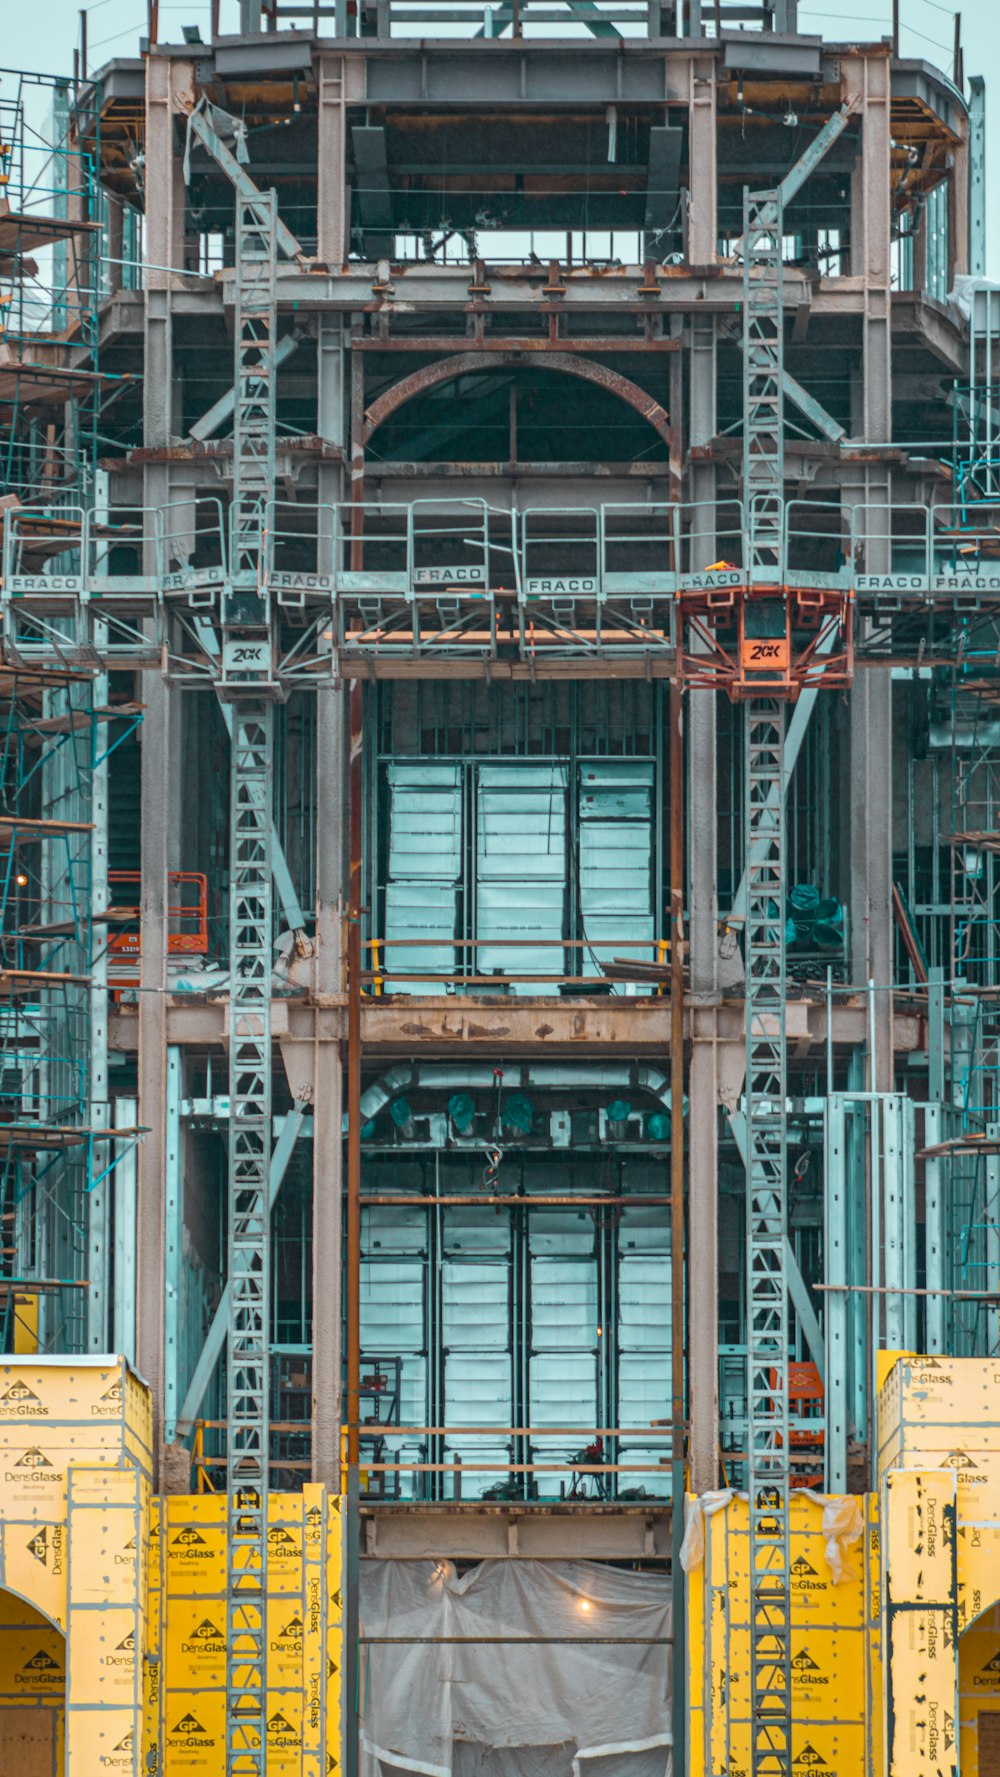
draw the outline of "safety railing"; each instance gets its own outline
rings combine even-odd
[[[670,1498],[673,1431],[656,1422],[630,1427],[463,1425],[389,1425],[381,1422],[359,1425],[361,1497],[385,1498],[390,1477],[392,1496],[449,1504],[471,1499],[513,1501],[547,1500],[586,1503]],[[195,1487],[198,1492],[224,1490],[227,1465],[224,1421],[204,1419],[195,1423],[192,1449]],[[307,1422],[271,1423],[272,1439],[293,1432],[303,1437],[303,1454],[293,1457],[275,1457],[273,1461],[291,1476],[310,1477]]]
[[[599,0],[584,11],[568,0],[407,0],[359,0],[356,6],[342,0],[330,7],[333,35],[403,39],[441,35],[488,39],[545,37],[588,41],[593,35],[656,38],[685,36],[710,38],[726,30],[794,33],[797,28],[797,0],[714,0],[696,10],[678,0]],[[289,28],[307,28],[315,16],[314,0],[262,0],[262,16],[270,29],[278,28],[279,17]]]
[[[161,508],[160,551],[161,588],[166,595],[182,595],[191,606],[212,603],[226,575],[228,559],[226,518],[222,502],[218,497],[193,494],[188,498],[175,501]]]
[[[723,500],[715,502],[680,503],[675,510],[675,558],[678,592],[706,595],[710,601],[715,595],[723,605],[745,581],[743,569],[746,524],[745,509],[741,501]]]
[[[42,596],[52,611],[71,607],[84,593],[87,514],[80,506],[62,506],[51,508],[17,508],[4,513],[3,582],[4,599],[9,602],[31,596],[35,602]]]
[[[520,588],[518,601],[521,648],[529,654],[649,651],[674,645],[674,620],[676,508],[665,504],[645,505],[620,503],[590,508],[529,508],[519,515]]]
[[[669,939],[614,937],[602,929],[600,940],[533,936],[538,922],[521,937],[387,936],[365,940],[366,964],[361,977],[362,987],[376,997],[394,993],[436,994],[441,992],[482,994],[569,992],[663,994],[670,984]],[[441,958],[451,959],[453,967],[440,967]],[[489,968],[480,963],[481,953],[490,959]]]
[[[945,503],[933,506],[883,502],[854,508],[851,538],[851,578],[861,603],[873,601],[884,610],[931,599],[973,609],[983,602],[1000,600],[1000,507],[993,503]]]
[[[278,607],[293,611],[321,602],[332,601],[336,552],[336,513],[330,505],[292,501],[272,501],[265,507],[263,544],[264,580]]]
[[[161,575],[161,541],[163,518],[161,508],[114,507],[101,514],[88,514],[85,529],[84,586],[88,598],[99,595],[146,595],[159,592]]]
[[[325,504],[272,501],[260,512],[261,589],[292,628],[305,616],[347,655],[451,655],[490,658],[509,637],[523,656],[652,653],[676,646],[679,612],[723,628],[747,587],[745,506],[738,500],[669,504],[610,502],[582,508],[534,507],[518,512],[493,508],[481,499],[437,498],[404,503]],[[196,639],[200,612],[213,616],[229,569],[228,514],[220,497],[193,493],[159,508],[125,506],[89,514],[79,506],[10,509],[3,514],[3,607],[7,653],[34,658],[95,652],[129,659],[156,648],[165,612],[179,613]],[[934,506],[875,501],[848,509],[819,496],[787,502],[781,516],[779,560],[750,596],[770,597],[776,584],[794,601],[793,627],[811,622],[833,595],[855,596],[863,612],[890,614],[929,604],[961,615],[1000,601],[1000,504],[962,501]]]
[[[168,873],[167,940],[168,953],[172,955],[206,955],[208,951],[208,901],[207,878],[203,873],[174,871]],[[141,954],[141,912],[138,892],[141,885],[140,872],[108,871],[109,892],[112,902],[108,916],[113,925],[108,938],[108,949],[115,958],[138,958]]]
[[[495,592],[498,587],[513,596],[517,573],[511,514],[493,510],[482,500],[427,501],[406,504],[373,503],[335,508],[335,552],[334,583],[340,616],[339,639],[342,650],[489,655],[496,650]]]
[[[786,503],[783,516],[782,540],[783,580],[799,592],[813,588],[819,591],[834,589],[849,589],[851,577],[851,525],[839,505],[830,502],[793,500]]]

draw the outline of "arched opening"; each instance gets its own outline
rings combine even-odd
[[[960,1769],[979,1777],[1000,1777],[1000,1602],[995,1602],[977,1616],[959,1638],[959,1739]]]
[[[658,397],[623,371],[566,350],[531,356],[519,351],[473,350],[446,357],[393,381],[371,400],[364,411],[363,430],[366,445],[379,430],[379,454],[390,460],[464,460],[469,454],[480,460],[537,462],[593,459],[599,461],[666,461],[670,442],[670,419]],[[656,366],[657,385],[665,383],[662,361]]]
[[[66,1647],[64,1635],[45,1617],[17,1594],[0,1589],[0,1773],[16,1773],[18,1777],[59,1777],[64,1770],[66,1674]]]

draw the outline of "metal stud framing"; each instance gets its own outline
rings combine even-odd
[[[786,1055],[784,702],[761,696],[746,704],[744,723],[746,882],[745,972],[746,984],[748,1467],[751,1549],[751,1766],[753,1777],[787,1777],[791,1769],[791,1722],[788,1401],[788,1282],[786,1272]],[[782,204],[779,192],[744,193],[744,473],[751,585],[775,582],[781,561],[783,494],[783,401]]]
[[[262,1777],[266,1767],[265,1730],[269,1320],[269,1182],[271,1135],[271,1034],[273,706],[266,691],[254,688],[254,666],[240,670],[241,687],[233,702],[231,734],[230,897],[230,1021],[228,1419],[227,1694],[226,1777]],[[235,593],[260,594],[262,516],[274,484],[275,398],[274,386],[276,205],[273,192],[258,200],[240,199],[237,206],[236,398],[234,440],[234,488],[231,573]],[[230,654],[260,662],[262,682],[271,679],[266,605],[253,596],[248,612],[238,599],[228,599],[223,648],[223,672]]]

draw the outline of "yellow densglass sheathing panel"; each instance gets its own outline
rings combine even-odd
[[[343,1560],[341,1500],[328,1498],[323,1487],[307,1484],[300,1495],[274,1494],[269,1501],[266,1711],[267,1777],[324,1777],[340,1768],[342,1640],[340,1592]],[[148,1770],[171,1777],[190,1772],[218,1772],[224,1759],[226,1651],[225,1566],[226,1500],[223,1496],[174,1496],[159,1501],[159,1534],[152,1568],[160,1574],[159,1601],[150,1605],[150,1622],[158,1608],[160,1627],[155,1705],[162,1762],[151,1761],[151,1724],[147,1718],[143,1734]],[[151,1660],[147,1658],[146,1693],[151,1715]]]
[[[149,1394],[121,1358],[54,1359],[35,1356],[29,1360],[0,1364],[0,1584],[23,1595],[62,1629],[66,1627],[68,1476],[73,1469],[135,1469],[148,1480],[151,1470]]]
[[[960,1767],[963,1777],[979,1777],[979,1717],[1000,1713],[1000,1607],[992,1606],[961,1636],[959,1644],[959,1727]]]
[[[889,1777],[944,1777],[958,1769],[957,1724],[957,1582],[956,1477],[952,1471],[922,1473],[894,1469],[884,1477],[882,1497],[885,1720]]]
[[[150,1501],[150,1517],[147,1568],[146,1624],[142,1679],[142,1761],[140,1769],[148,1777],[159,1777],[162,1767],[161,1749],[162,1745],[162,1646],[163,1584],[161,1552],[162,1530],[162,1503],[157,1497]]]
[[[960,1510],[957,1538],[958,1627],[961,1634],[994,1601],[1000,1598],[1000,1521],[975,1520],[971,1522],[963,1521]],[[993,1508],[1000,1511],[1000,1499]],[[990,1503],[984,1498],[983,1507]]]
[[[959,1477],[961,1491],[971,1492],[1000,1483],[1000,1361],[989,1359],[902,1356],[894,1366],[878,1395],[879,1474],[891,1468],[952,1468]]]
[[[324,1487],[308,1483],[303,1490],[304,1526],[304,1596],[302,1644],[302,1675],[303,1717],[301,1759],[301,1777],[323,1777],[327,1581],[325,1572],[327,1533]]]
[[[68,1478],[67,1661],[66,1700],[66,1777],[87,1777],[109,1768],[125,1773],[138,1772],[142,1738],[142,1652],[145,1628],[144,1593],[146,1584],[150,1505],[147,1480],[135,1467],[116,1469],[71,1469]],[[115,1766],[104,1763],[113,1756]]]
[[[707,1724],[705,1675],[707,1652],[705,1618],[705,1592],[703,1567],[699,1567],[687,1577],[686,1594],[688,1662],[688,1740],[690,1777],[706,1777],[707,1770],[706,1747]],[[693,1496],[688,1495],[686,1505],[689,1510]]]
[[[821,1506],[798,1495],[791,1501],[793,1771],[819,1771],[822,1777],[859,1777],[867,1771],[871,1713],[870,1646],[871,1589],[863,1573],[872,1540],[864,1537],[853,1553],[852,1572],[836,1584],[826,1558]],[[750,1649],[749,1526],[746,1500],[735,1499],[705,1521],[705,1561],[688,1576],[691,1686],[691,1777],[726,1772],[729,1777],[743,1777],[750,1767]],[[877,1559],[877,1519],[873,1516],[869,1527]]]
[[[25,1707],[37,1710],[46,1724],[40,1739],[54,1743],[57,1770],[63,1769],[63,1707],[65,1692],[65,1644],[62,1635],[26,1602],[8,1593],[0,1593],[0,1710],[17,1710],[22,1721]]]
[[[327,1586],[324,1668],[326,1689],[326,1706],[321,1767],[325,1774],[338,1773],[342,1768],[342,1727],[343,1721],[342,1694],[344,1658],[342,1584],[344,1552],[344,1517],[342,1496],[326,1495],[326,1546],[325,1555]]]
[[[226,1496],[174,1496],[161,1499],[160,1557],[162,1569],[161,1685],[162,1763],[164,1777],[177,1773],[220,1770],[225,1764],[226,1602]]]
[[[882,1777],[885,1769],[882,1655],[881,1580],[881,1535],[878,1500],[875,1495],[866,1495],[865,1500],[865,1537],[864,1586],[866,1629],[866,1716],[869,1730],[867,1738],[865,1772],[867,1777]]]

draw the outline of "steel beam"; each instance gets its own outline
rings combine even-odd
[[[117,1141],[117,1163],[111,1177],[114,1200],[114,1251],[115,1287],[112,1308],[111,1349],[135,1366],[136,1322],[136,1264],[137,1242],[136,1207],[137,1145],[134,1138],[128,1137]],[[115,1104],[115,1126],[124,1129],[134,1129],[138,1124],[138,1100],[118,1098]]]
[[[209,408],[189,429],[188,436],[202,443],[210,438],[232,419],[235,407],[236,389],[234,385]],[[304,336],[296,330],[283,336],[277,343],[274,354],[274,364],[277,369],[294,355]]]
[[[789,205],[819,164],[827,152],[839,138],[850,120],[850,112],[844,105],[839,111],[833,114],[782,180],[778,188],[778,198],[782,207]]]
[[[213,127],[203,109],[195,108],[189,116],[189,132],[203,145],[232,183],[238,201],[255,207],[264,201],[264,195]],[[301,256],[301,245],[279,216],[276,222],[277,245],[287,258],[293,260]]]
[[[825,1484],[828,1491],[839,1494],[846,1491],[847,1471],[849,1331],[847,1290],[849,1274],[848,1167],[844,1103],[839,1094],[827,1099],[824,1118],[824,1275],[830,1288],[824,1303],[825,1396]]]

